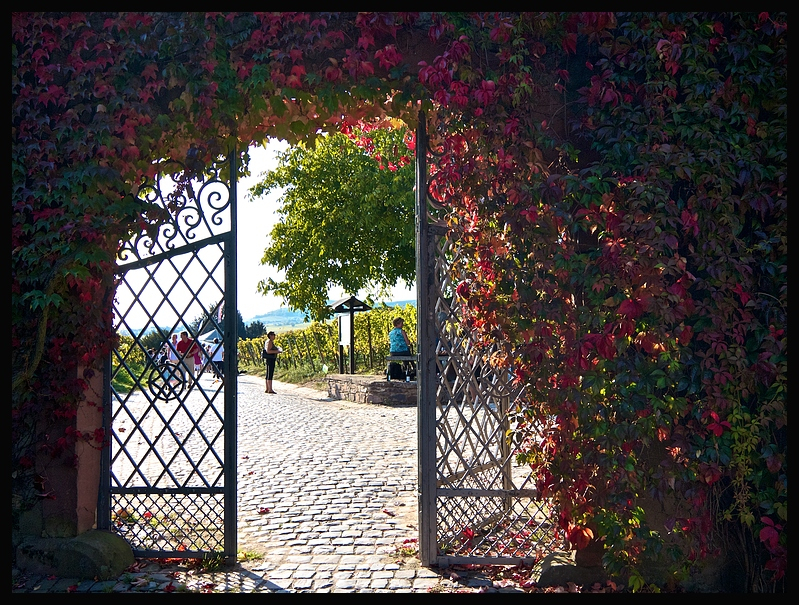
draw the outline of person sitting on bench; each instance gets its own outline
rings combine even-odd
[[[408,357],[412,356],[412,346],[409,338],[404,328],[404,320],[400,317],[396,317],[392,323],[394,327],[389,333],[389,356],[393,356]],[[415,375],[415,364],[411,361],[403,360],[404,373],[407,375],[412,372]],[[388,372],[391,379],[392,375],[390,363]]]
[[[400,317],[396,317],[392,322],[394,327],[389,333],[389,349],[390,355],[404,356],[408,356],[412,355],[412,346],[408,336],[404,328],[404,319]]]

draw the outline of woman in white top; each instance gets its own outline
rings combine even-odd
[[[224,377],[223,369],[224,351],[223,343],[220,342],[218,338],[215,338],[213,342],[213,349],[211,358],[216,379],[223,379]]]

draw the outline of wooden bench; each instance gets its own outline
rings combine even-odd
[[[386,363],[386,375],[390,381],[389,368],[390,363],[401,363],[406,379],[412,370],[415,374],[417,357],[416,355],[388,355],[385,357]]]

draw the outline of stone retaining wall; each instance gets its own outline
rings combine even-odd
[[[387,405],[417,405],[417,381],[405,382],[393,380],[388,382],[383,375],[329,374],[327,376],[329,398],[342,399],[359,403],[365,403]]]

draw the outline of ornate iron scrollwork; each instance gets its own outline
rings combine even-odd
[[[195,174],[180,162],[172,160],[160,163],[156,177],[145,179],[138,187],[137,196],[142,206],[141,216],[147,216],[148,206],[155,210],[151,214],[162,217],[164,212],[168,213],[169,220],[159,220],[156,237],[151,236],[152,229],[146,229],[122,244],[117,255],[120,264],[137,261],[166,252],[191,243],[225,233],[230,230],[226,211],[230,203],[230,192],[227,185],[220,177],[222,164],[214,164],[202,174]],[[195,191],[192,181],[200,182],[199,190]]]
[[[159,364],[152,368],[148,376],[148,389],[155,398],[166,401],[179,398],[187,388],[187,378],[186,374],[181,366],[167,361]]]

